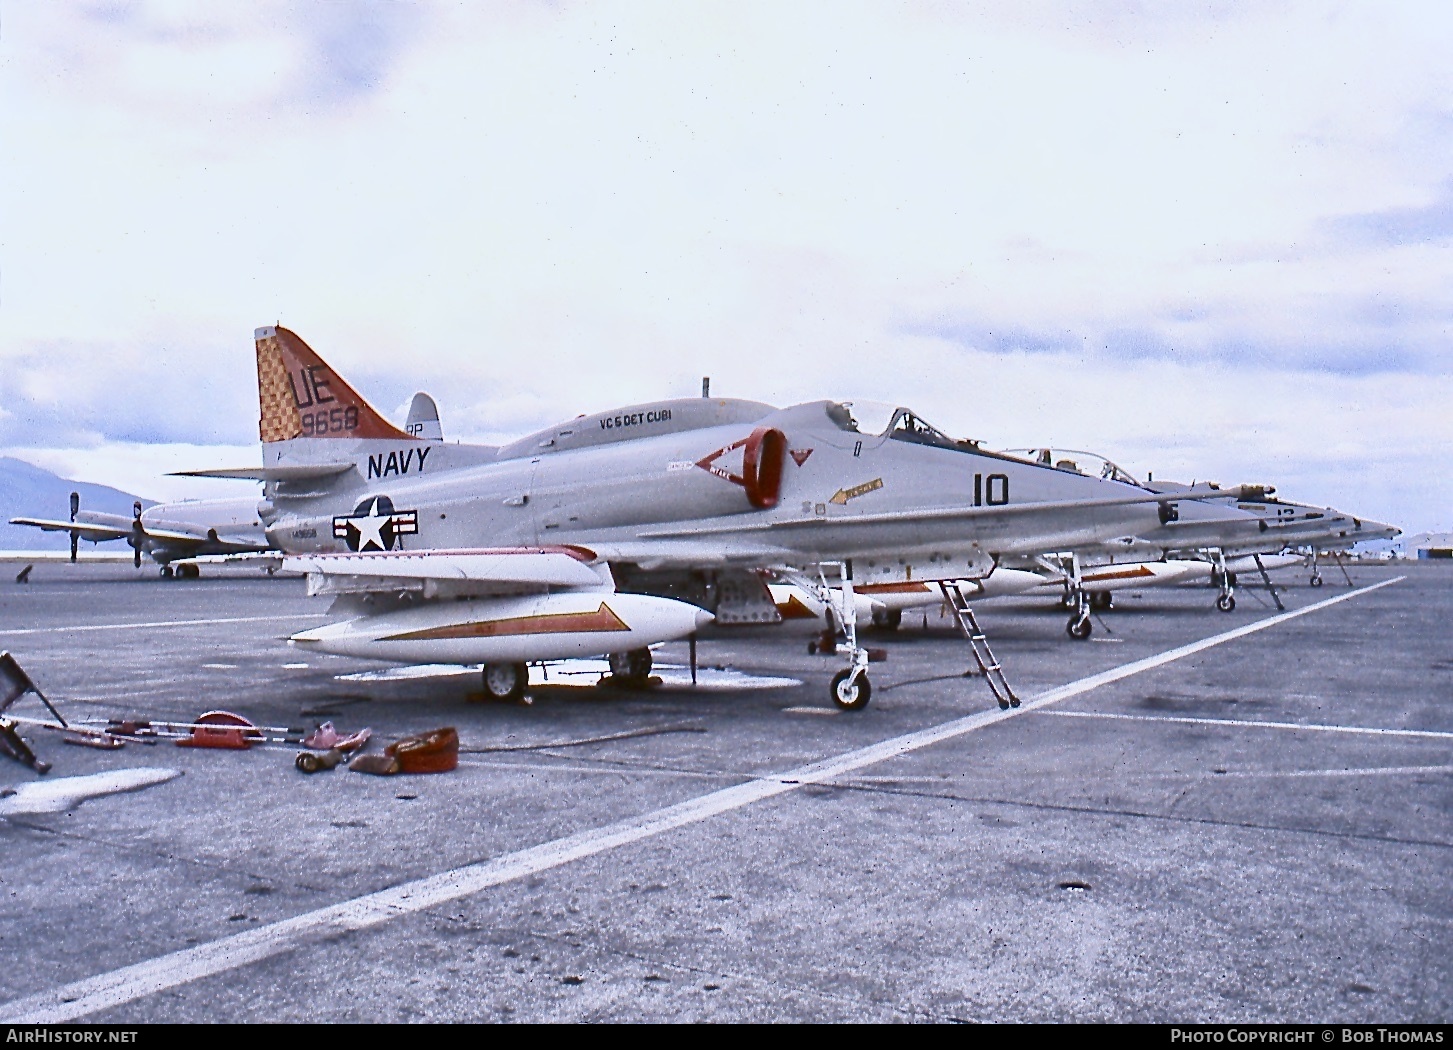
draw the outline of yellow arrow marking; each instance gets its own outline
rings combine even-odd
[[[829,501],[834,504],[845,505],[851,499],[882,488],[884,483],[880,477],[873,480],[850,488],[838,490]]]

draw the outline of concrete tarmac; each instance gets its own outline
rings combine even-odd
[[[1356,563],[1349,588],[1334,569],[1320,589],[1289,573],[1281,618],[1262,591],[1242,589],[1235,612],[1218,613],[1205,587],[1123,594],[1084,643],[1066,638],[1063,613],[1042,599],[993,601],[975,608],[1025,707],[1001,715],[956,634],[911,612],[898,632],[870,636],[890,657],[872,667],[873,701],[862,713],[837,713],[827,695],[839,659],[807,655],[804,627],[716,629],[699,647],[716,685],[694,690],[674,671],[645,693],[592,687],[556,674],[523,705],[479,703],[472,674],[367,675],[387,665],[290,650],[287,634],[328,621],[326,599],[307,599],[302,581],[242,574],[175,582],[120,567],[36,566],[28,584],[0,583],[0,648],[8,649],[69,718],[138,716],[183,721],[222,708],[267,725],[373,727],[376,749],[405,734],[452,724],[464,743],[459,770],[442,775],[371,777],[343,769],[303,776],[286,746],[227,751],[133,744],[111,753],[64,745],[43,730],[27,734],[60,777],[138,766],[183,769],[182,778],[59,813],[0,819],[0,1019],[7,1021],[856,1021],[1447,1022],[1453,1009],[1453,564]],[[38,780],[29,769],[4,761],[0,787]],[[684,642],[658,649],[658,664],[685,664]],[[40,704],[26,697],[11,712],[39,717]]]

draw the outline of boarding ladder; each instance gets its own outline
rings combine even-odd
[[[989,646],[987,638],[979,626],[967,600],[958,586],[940,580],[938,584],[946,605],[952,612],[959,631],[969,643],[980,674],[985,678],[1001,709],[1016,708],[1020,706],[1021,700],[1014,692],[1003,672],[1002,667]]]

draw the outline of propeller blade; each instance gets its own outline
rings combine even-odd
[[[70,493],[69,501],[70,511],[70,521],[75,522],[80,506],[80,494],[74,491]]]
[[[133,503],[133,515],[132,534],[128,541],[133,548],[134,553],[133,562],[135,568],[140,568],[142,559],[142,552],[146,537],[145,529],[142,520],[142,504],[139,500]]]
[[[73,564],[77,561],[77,557],[79,538],[79,534],[73,530],[70,534],[70,560]]]

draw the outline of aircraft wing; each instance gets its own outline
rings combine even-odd
[[[553,588],[595,588],[612,585],[608,569],[590,564],[596,561],[596,553],[576,547],[546,547],[296,555],[283,557],[282,571],[307,574],[310,593],[360,593],[377,591],[420,590],[427,596],[452,593],[463,594],[515,593]]]
[[[170,544],[186,544],[201,545],[210,539],[205,534],[176,530],[152,527],[143,525],[143,531],[148,538]]]
[[[45,531],[53,531],[74,532],[82,538],[95,542],[129,537],[133,531],[129,528],[123,528],[115,526],[58,520],[23,517],[10,518],[10,524],[22,525],[40,528]]]
[[[262,550],[252,549],[235,552],[185,556],[175,559],[174,563],[190,563],[202,566],[206,565],[223,566],[252,566],[268,569],[274,573],[281,571],[285,555],[274,549]]]
[[[958,506],[840,516],[830,519],[832,526],[863,526],[957,521],[1010,520],[1017,517],[1060,511],[1072,511],[1128,505],[1239,497],[1240,486],[1228,489],[1203,489],[1184,492],[1082,500],[1037,501],[995,506],[975,507]],[[823,519],[813,517],[786,521],[698,526],[686,529],[669,527],[642,531],[639,536],[644,539],[670,539],[745,532],[769,532],[789,529],[822,527]]]

